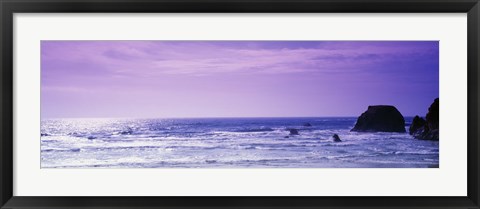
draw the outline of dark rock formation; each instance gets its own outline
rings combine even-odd
[[[128,135],[132,134],[132,131],[130,130],[128,131],[121,131],[120,134],[123,135]]]
[[[333,136],[334,142],[341,142],[341,140],[339,136],[337,135],[339,134],[334,134]]]
[[[416,116],[410,127],[410,134],[414,136],[415,138],[425,140],[434,140],[438,141],[439,139],[439,100],[437,97],[428,109],[428,113],[426,115],[426,119],[423,124],[422,126],[415,125],[415,120],[417,117],[421,119],[420,117]],[[418,118],[417,121],[418,123]]]
[[[437,98],[437,100],[436,98],[430,107],[429,106],[428,112],[426,116],[427,125],[429,128],[429,130],[434,130],[439,129],[439,98]]]
[[[307,127],[311,127],[312,125],[309,123],[304,123],[303,126]]]
[[[412,135],[416,132],[421,129],[423,132],[423,127],[425,126],[426,122],[425,120],[417,115],[418,116],[415,116],[409,128],[409,134]]]
[[[369,106],[366,112],[362,113],[360,117],[358,118],[356,123],[354,127],[351,131],[362,132],[406,132],[405,127],[405,122],[404,118],[400,112],[393,106],[385,105],[378,105],[376,106]]]
[[[288,129],[290,133],[290,135],[299,135],[298,129],[290,128],[292,129]]]

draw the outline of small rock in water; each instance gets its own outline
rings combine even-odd
[[[339,134],[334,134],[333,136],[334,142],[341,142],[341,140],[339,136],[337,135]]]
[[[424,127],[426,123],[426,121],[422,118],[417,115],[416,115],[413,120],[409,128],[409,133],[410,135],[414,135],[417,132],[423,132]]]
[[[290,133],[290,135],[299,135],[299,133],[297,129],[291,128],[293,129],[288,129]]]
[[[128,135],[132,134],[132,131],[128,130],[130,131],[121,131],[120,134],[123,135]]]
[[[309,123],[304,123],[303,126],[307,127],[311,127],[312,125]]]

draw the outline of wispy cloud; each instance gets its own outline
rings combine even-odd
[[[353,71],[361,67],[370,66],[395,59],[412,59],[435,53],[434,49],[430,51],[416,45],[397,45],[393,46],[385,45],[366,44],[362,42],[352,42],[355,44],[346,44],[339,42],[340,47],[333,47],[329,44],[313,48],[305,48],[292,43],[290,47],[276,48],[266,48],[258,44],[245,48],[241,44],[227,45],[220,42],[170,41],[161,42],[149,41],[80,41],[74,42],[52,41],[44,41],[43,61],[53,60],[76,63],[87,63],[107,70],[114,74],[137,76],[160,76],[166,74],[172,75],[176,74],[183,75],[205,75],[222,73],[261,74],[314,72],[323,73],[341,70],[345,72]]]

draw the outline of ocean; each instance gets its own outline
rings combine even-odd
[[[353,117],[313,117],[311,118],[222,118],[168,119],[45,119],[41,121],[41,168],[434,168],[439,167],[439,142],[415,139],[407,133],[368,133],[350,132],[357,119]],[[335,143],[332,137],[336,133],[342,141]],[[298,129],[298,135],[290,135],[289,129]],[[412,118],[406,117],[407,130]]]

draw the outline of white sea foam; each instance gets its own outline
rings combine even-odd
[[[41,164],[43,168],[83,168],[87,167],[114,168],[161,168],[180,167],[185,168],[204,167],[211,168],[278,167],[285,168],[306,167],[310,168],[329,167],[426,167],[438,165],[438,142],[417,140],[406,133],[364,133],[350,132],[354,118],[273,118],[269,119],[195,119],[107,120],[42,120],[41,152],[42,158]],[[287,128],[299,129],[300,135],[291,135]],[[333,142],[332,134],[338,134],[343,142]],[[301,126],[305,122],[312,123],[311,127]]]

